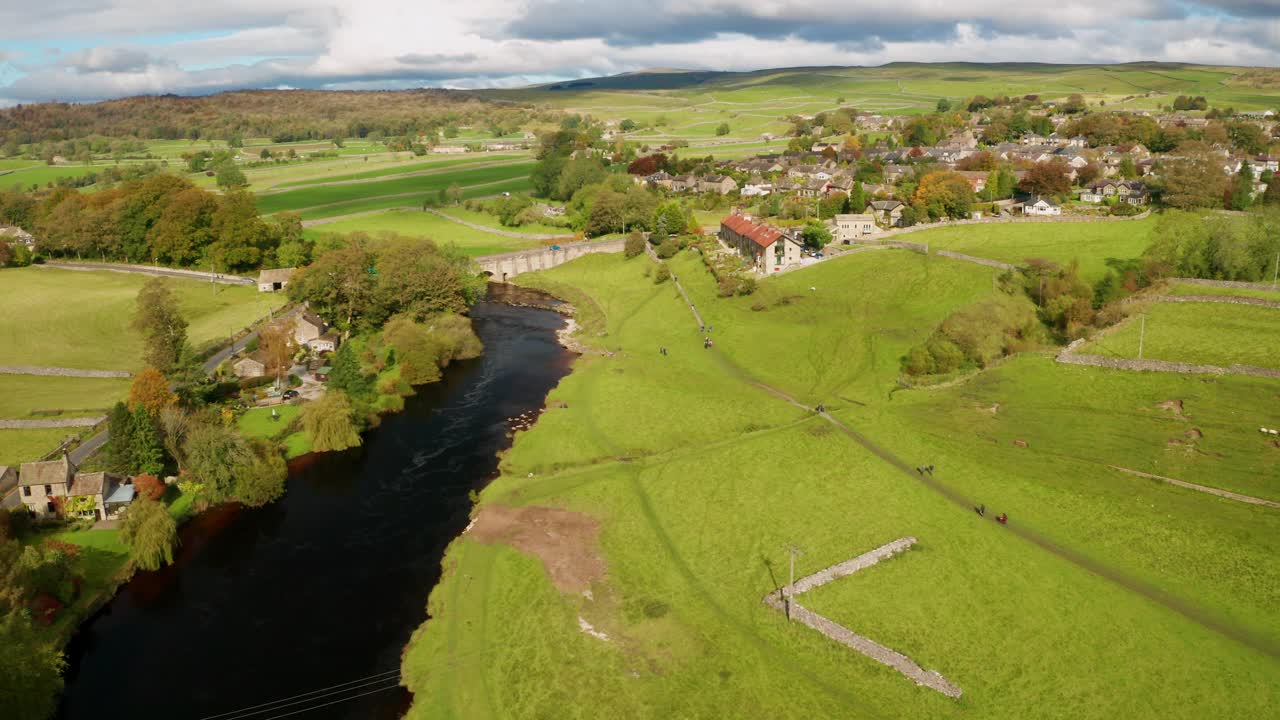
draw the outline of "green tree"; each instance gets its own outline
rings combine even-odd
[[[283,496],[288,472],[286,462],[275,449],[267,445],[262,445],[254,448],[254,459],[238,476],[235,487],[235,498],[249,507],[260,507]]]
[[[243,438],[230,429],[219,425],[201,424],[191,429],[188,433],[184,448],[189,473],[195,481],[204,484],[204,491],[212,502],[220,502],[234,498],[238,476],[253,464],[255,457]]]
[[[723,122],[716,127],[715,134],[718,136],[724,136],[730,134],[730,127],[727,122]]]
[[[684,209],[678,201],[673,200],[662,203],[655,209],[651,227],[654,233],[650,242],[657,243],[670,234],[682,234],[686,229],[686,222]]]
[[[131,560],[141,569],[151,571],[173,562],[173,552],[178,542],[175,522],[163,503],[150,499],[144,495],[136,498],[126,511],[120,526],[120,539],[128,547]]]
[[[1138,178],[1138,173],[1132,157],[1126,153],[1122,158],[1118,168],[1118,172],[1121,177],[1126,180],[1132,180]]]
[[[456,183],[451,183],[447,189],[446,194],[449,202],[456,205],[461,201],[463,192],[460,186]]]
[[[242,187],[247,185],[247,178],[237,165],[230,161],[226,161],[218,165],[215,169],[215,175],[216,183],[219,188],[228,189]]]
[[[805,245],[811,249],[815,250],[819,250],[831,242],[832,238],[830,231],[821,223],[812,221],[804,226],[801,235]]]
[[[18,720],[47,718],[52,716],[63,687],[62,669],[66,666],[62,653],[57,644],[35,627],[25,610],[11,609],[0,614],[0,706],[5,708],[6,716]]]
[[[637,230],[630,233],[627,237],[624,247],[624,255],[628,258],[634,257],[644,253],[646,241],[642,232]]]
[[[342,391],[331,389],[320,398],[305,405],[301,415],[302,424],[312,441],[312,448],[317,451],[337,451],[359,446],[362,442],[358,427],[353,416],[353,409],[350,401]]]
[[[950,112],[952,105],[951,101],[945,98],[940,98],[937,102],[936,107],[936,111],[940,113]]]
[[[1181,209],[1216,207],[1221,207],[1227,180],[1222,170],[1221,159],[1211,146],[1199,141],[1189,141],[1181,144],[1178,149],[1179,158],[1165,158],[1161,164],[1161,177],[1163,188],[1161,199],[1167,205]]]
[[[1264,193],[1261,200],[1263,204],[1271,207],[1280,206],[1280,174],[1274,175],[1273,176]]]
[[[1253,192],[1254,176],[1250,165],[1246,162],[1242,166],[1240,171],[1231,182],[1225,197],[1227,209],[1240,211],[1248,209],[1253,204]]]
[[[332,361],[332,371],[329,376],[328,386],[330,390],[342,391],[351,398],[359,402],[371,400],[375,393],[374,379],[372,375],[364,372],[351,344],[345,342],[335,354]]]
[[[162,278],[152,278],[145,283],[138,293],[132,325],[144,338],[144,360],[146,364],[165,373],[172,371],[178,364],[186,349],[187,333],[187,322],[180,312],[176,296],[171,292],[168,282]]]

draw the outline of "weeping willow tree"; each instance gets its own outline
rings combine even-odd
[[[362,442],[354,416],[353,407],[350,400],[344,392],[337,390],[331,390],[320,398],[305,405],[301,414],[302,425],[312,441],[312,446],[315,451],[334,451],[359,446]]]

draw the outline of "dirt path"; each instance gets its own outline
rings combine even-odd
[[[1280,509],[1280,503],[1264,499],[1215,488],[1167,477],[1143,472],[1114,465],[1109,465],[1113,469],[1125,473],[1137,476],[1160,481],[1181,487],[1245,503],[1261,505]]]

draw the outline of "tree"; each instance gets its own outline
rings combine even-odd
[[[162,499],[166,491],[166,487],[163,481],[154,475],[143,473],[133,476],[133,484],[138,496],[147,498],[154,501],[158,501]]]
[[[1095,163],[1090,163],[1077,170],[1077,181],[1079,185],[1084,186],[1102,176],[1102,168]]]
[[[130,558],[140,569],[152,571],[173,562],[173,552],[178,542],[175,522],[163,503],[139,495],[126,511],[120,525],[120,539],[129,549]]]
[[[1060,160],[1037,163],[1027,170],[1027,174],[1017,187],[1024,192],[1036,195],[1061,196],[1070,192],[1070,182],[1068,174],[1068,165]]]
[[[1248,209],[1252,205],[1254,178],[1251,166],[1247,162],[1242,165],[1240,172],[1229,182],[1224,199],[1227,209],[1240,211]]]
[[[0,702],[6,710],[6,716],[18,719],[37,719],[51,717],[57,706],[58,697],[63,687],[62,669],[66,666],[59,645],[49,640],[46,631],[42,632],[35,627],[26,611],[13,608],[5,611],[0,607]]]
[[[812,221],[805,225],[801,233],[804,244],[812,250],[819,250],[832,241],[832,237],[830,231],[820,222]]]
[[[228,189],[241,187],[247,185],[247,178],[237,165],[230,161],[226,161],[219,164],[215,169],[215,173],[216,183],[219,188]]]
[[[462,198],[462,188],[456,183],[451,183],[446,190],[447,199],[453,204],[459,204]]]
[[[127,404],[131,411],[140,406],[153,416],[157,415],[162,409],[175,405],[178,399],[176,394],[169,389],[169,384],[161,372],[153,367],[147,367],[134,376],[129,392]]]
[[[264,358],[265,369],[267,373],[275,375],[278,381],[282,379],[283,373],[291,367],[293,358],[298,349],[293,334],[290,320],[281,319],[265,326],[261,329],[258,336],[260,352]]]
[[[730,127],[727,122],[723,122],[716,127],[715,134],[718,136],[724,136],[730,134]]]
[[[940,113],[949,112],[952,108],[952,104],[950,100],[946,98],[940,98],[937,102],[936,107],[936,111]]]
[[[145,283],[138,293],[132,325],[144,338],[144,360],[150,366],[166,374],[174,369],[185,351],[187,336],[187,322],[181,315],[177,299],[170,290],[167,282],[161,278],[153,278]]]
[[[646,240],[642,232],[637,230],[630,233],[627,237],[624,247],[624,255],[628,258],[634,257],[644,253],[645,251]]]
[[[337,451],[359,446],[362,442],[357,426],[353,418],[353,409],[350,401],[342,391],[331,389],[320,398],[304,406],[301,417],[303,427],[312,440],[312,448],[317,451]]]
[[[955,219],[968,218],[974,198],[971,185],[964,177],[953,172],[942,171],[930,173],[924,176],[916,190],[914,200],[923,204],[929,216],[935,218],[946,216]]]
[[[1280,206],[1280,175],[1273,175],[1261,199],[1262,204],[1273,207]]]
[[[1227,179],[1223,172],[1220,158],[1210,146],[1200,141],[1187,141],[1178,146],[1178,158],[1167,158],[1162,161],[1161,174],[1163,188],[1162,201],[1172,207],[1185,209],[1221,206]]]
[[[188,434],[184,447],[188,471],[192,479],[204,486],[204,491],[211,501],[218,502],[231,499],[234,495],[238,476],[253,464],[254,456],[243,438],[230,429],[219,425],[202,424],[193,428]]]
[[[254,449],[254,458],[251,464],[241,472],[236,482],[235,491],[235,498],[249,507],[260,507],[281,497],[284,493],[288,471],[286,463],[279,453],[269,446],[261,445]]]
[[[1121,177],[1126,180],[1133,180],[1139,177],[1135,164],[1131,156],[1127,154],[1122,157],[1118,168],[1118,172]]]
[[[328,387],[331,391],[336,390],[344,392],[348,397],[357,401],[364,401],[370,399],[374,394],[374,377],[364,372],[350,344],[343,343],[335,354],[332,361],[332,371],[329,376]]]
[[[653,233],[650,241],[656,244],[668,235],[673,234],[682,234],[686,229],[686,223],[684,209],[678,201],[672,200],[663,203],[655,209],[652,223]]]

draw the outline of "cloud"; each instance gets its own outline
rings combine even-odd
[[[1124,4],[1091,0],[1058,0],[1050,13],[1041,4],[988,0],[946,3],[935,0],[553,0],[479,0],[425,4],[408,0],[208,0],[196,3],[159,5],[150,0],[62,0],[54,3],[7,3],[0,10],[0,41],[21,41],[24,63],[8,58],[21,74],[7,87],[0,84],[0,97],[19,100],[91,100],[140,93],[203,93],[250,87],[367,88],[509,86],[630,71],[656,66],[729,71],[807,65],[874,65],[895,61],[1116,62],[1150,60],[1253,65],[1280,65],[1280,3],[1275,0],[1133,0]],[[61,55],[47,55],[52,47],[77,48]]]

